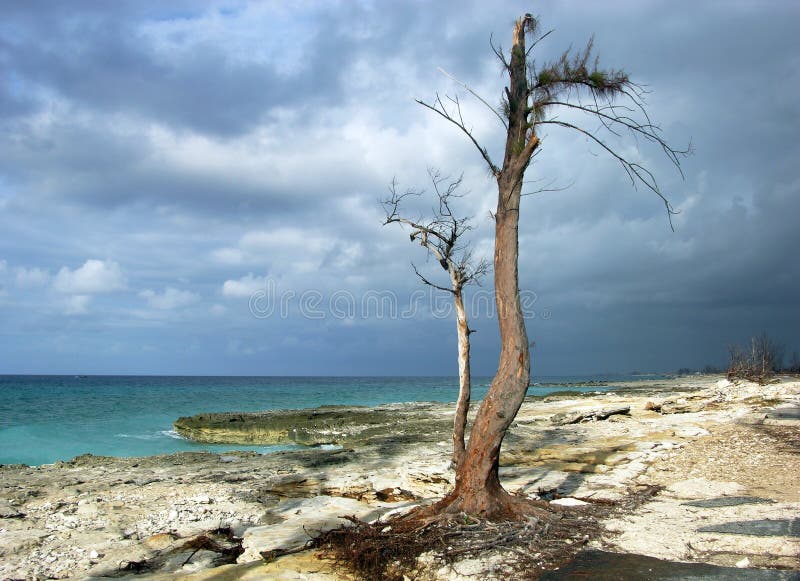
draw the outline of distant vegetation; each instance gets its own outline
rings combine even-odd
[[[718,366],[712,365],[707,365],[703,367],[695,369],[689,368],[681,368],[677,371],[677,375],[709,374],[720,374],[726,371]]]
[[[787,367],[783,365],[785,350],[785,346],[771,339],[765,331],[758,335],[751,338],[749,345],[745,347],[736,345],[729,347],[730,360],[727,375],[729,379],[745,379],[758,382],[763,384],[771,378],[778,372],[800,373],[800,357],[796,351],[792,354],[791,361]]]
[[[782,370],[785,372],[796,374],[800,374],[800,354],[795,350],[792,355],[791,361],[789,365]]]
[[[763,384],[777,373],[800,374],[800,353],[793,351],[787,363],[785,358],[786,350],[785,345],[777,342],[770,338],[765,331],[757,336],[753,336],[745,346],[733,345],[728,347],[729,361],[727,368],[714,365],[708,365],[696,368],[683,367],[677,370],[677,375],[722,374],[726,374],[729,379],[744,379],[758,382]]]

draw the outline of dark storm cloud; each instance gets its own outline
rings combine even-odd
[[[394,6],[390,18],[381,7],[367,8],[357,3],[316,7],[299,23],[292,23],[298,35],[282,37],[272,46],[269,37],[279,35],[288,18],[267,18],[253,26],[265,25],[264,31],[258,31],[251,50],[256,53],[264,43],[276,51],[268,63],[231,53],[232,39],[222,36],[192,41],[188,49],[166,53],[153,44],[154,37],[142,27],[162,21],[171,11],[122,3],[109,10],[96,3],[72,4],[4,8],[2,58],[24,81],[53,91],[72,102],[104,112],[124,112],[201,132],[230,136],[247,130],[273,107],[329,108],[341,103],[349,87],[341,87],[341,71],[357,57],[366,54],[382,59],[404,54],[442,53],[437,64],[469,64],[477,52],[470,35],[454,34],[445,52],[438,40],[444,19],[439,10],[423,10],[413,4]],[[179,46],[186,30],[155,32]],[[204,17],[194,4],[185,4],[187,22]]]
[[[798,307],[795,286],[800,277],[800,265],[790,257],[800,240],[792,217],[800,210],[800,187],[796,165],[800,150],[793,137],[800,121],[794,96],[800,86],[800,44],[791,29],[799,10],[792,3],[700,3],[689,12],[664,3],[585,5],[587,10],[573,11],[568,4],[555,6],[546,21],[557,29],[551,37],[557,46],[566,29],[577,42],[595,31],[602,63],[623,67],[652,91],[647,97],[651,113],[674,145],[691,137],[696,154],[683,161],[684,183],[661,157],[643,147],[642,152],[681,215],[676,218],[676,233],[670,233],[656,199],[644,191],[634,192],[598,149],[551,130],[532,172],[556,175],[561,183],[576,183],[564,193],[545,194],[527,204],[523,226],[522,281],[554,309],[551,321],[532,321],[532,332],[551,361],[569,362],[570,345],[582,356],[570,364],[581,369],[657,367],[679,366],[678,359],[693,365],[723,361],[727,344],[740,341],[763,328],[796,349]]]
[[[313,56],[304,73],[293,79],[286,79],[269,66],[253,63],[233,62],[225,47],[209,43],[199,43],[175,63],[159,55],[137,27],[141,23],[115,11],[83,13],[67,9],[66,14],[50,15],[42,20],[26,18],[14,32],[15,39],[4,42],[5,58],[32,83],[45,87],[74,102],[106,112],[127,112],[204,132],[226,135],[242,132],[271,107],[289,104],[301,94],[306,101],[326,95],[329,99],[336,88],[337,57],[346,57],[346,51],[326,54],[314,46],[309,52]]]
[[[222,139],[233,139],[262,122],[270,124],[269,113],[282,108],[298,112],[294,120],[280,119],[274,139],[315,140],[314,129],[338,123],[330,118],[329,110],[354,102],[353,114],[359,116],[359,107],[375,107],[368,92],[354,95],[341,75],[360,57],[367,58],[370,72],[387,58],[413,60],[436,47],[445,58],[435,60],[439,64],[471,61],[469,34],[454,34],[458,42],[446,50],[435,41],[442,21],[430,10],[418,14],[415,5],[403,5],[389,18],[379,9],[348,3],[337,8],[317,7],[293,27],[307,35],[293,42],[304,44],[300,63],[288,63],[289,73],[278,70],[294,54],[291,41],[285,46],[279,41],[271,62],[260,62],[235,53],[222,35],[206,40],[202,35],[206,14],[194,4],[178,4],[175,9],[143,8],[140,3],[118,3],[112,12],[93,2],[50,6],[30,4],[25,11],[17,5],[4,8],[5,23],[0,29],[3,61],[14,78],[28,89],[27,103],[4,93],[2,114],[9,118],[6,129],[10,138],[2,144],[4,176],[29,195],[50,194],[100,208],[145,201],[182,204],[192,211],[289,211],[307,200],[310,188],[287,180],[278,184],[238,184],[232,189],[229,176],[192,175],[160,163],[142,131],[155,122],[178,134],[188,131]],[[359,179],[366,190],[381,186],[387,178],[364,184],[363,171],[344,163],[313,170],[337,174],[327,185],[345,187]],[[190,27],[196,24],[200,32],[180,28],[147,34],[142,31],[173,16]],[[262,33],[266,44],[285,22],[278,22],[270,29],[256,31],[251,50],[257,53]],[[187,50],[161,50],[153,43],[160,36],[189,46]],[[44,128],[28,117],[36,110],[50,118]],[[266,151],[261,170],[267,175],[277,170]],[[385,122],[403,127],[405,121],[395,111]],[[56,192],[50,185],[56,180],[60,184]],[[270,25],[269,15],[259,24]],[[232,12],[247,8],[233,5]],[[120,123],[134,126],[120,130]],[[426,73],[435,74],[432,63]],[[391,88],[390,77],[382,83]],[[322,204],[328,196],[318,196]]]
[[[670,142],[681,147],[691,138],[697,153],[683,162],[684,180],[658,151],[623,141],[613,143],[651,167],[680,214],[671,233],[660,201],[646,190],[634,191],[617,164],[581,137],[549,128],[528,177],[571,187],[523,199],[521,283],[538,294],[529,334],[538,341],[534,364],[539,373],[663,369],[717,362],[728,344],[765,328],[791,347],[797,346],[799,264],[791,258],[800,241],[795,216],[800,215],[797,91],[800,87],[800,43],[792,29],[799,11],[791,2],[701,2],[685,8],[666,2],[570,2],[533,6],[519,2],[502,10],[478,1],[471,3],[323,2],[287,7],[279,3],[214,2],[6,3],[0,8],[0,257],[0,311],[20,341],[0,339],[4,370],[71,370],[70,361],[80,361],[98,371],[288,373],[406,373],[447,373],[454,370],[452,324],[423,312],[415,320],[311,320],[296,316],[258,321],[248,314],[246,295],[223,292],[272,277],[282,290],[331,292],[391,289],[403,298],[418,287],[408,262],[439,274],[401,230],[382,227],[378,199],[396,174],[403,187],[423,187],[428,163],[454,175],[466,171],[462,212],[474,216],[476,246],[491,256],[493,185],[471,144],[444,122],[427,114],[412,101],[456,88],[435,69],[444,68],[498,102],[503,79],[488,46],[489,35],[506,47],[515,16],[535,9],[553,33],[538,49],[541,62],[558,57],[570,44],[578,48],[594,33],[603,65],[624,68],[649,88],[648,108]],[[95,269],[126,280],[107,293],[71,294],[54,282]],[[492,373],[498,348],[494,321],[478,318],[474,357],[477,373]],[[465,98],[470,123],[495,157],[502,155],[503,135],[483,106]],[[297,353],[316,353],[312,363]]]

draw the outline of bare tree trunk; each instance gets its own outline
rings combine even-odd
[[[509,105],[509,122],[503,167],[497,176],[498,188],[495,241],[494,268],[495,293],[501,344],[501,351],[498,369],[489,390],[478,411],[472,428],[464,459],[457,469],[455,490],[438,505],[438,510],[459,511],[492,517],[513,516],[516,501],[501,486],[498,473],[500,449],[507,430],[519,410],[528,388],[530,376],[530,352],[520,301],[518,282],[518,237],[519,207],[524,173],[539,142],[527,123],[527,100],[529,92],[525,64],[525,17],[516,22],[509,72],[510,84],[507,94]]]
[[[509,511],[509,499],[500,484],[498,473],[500,448],[506,432],[517,413],[527,392],[530,375],[530,356],[527,337],[519,299],[517,262],[518,252],[518,212],[506,206],[497,213],[494,271],[495,275],[495,289],[501,340],[501,350],[499,366],[488,393],[479,409],[471,431],[464,461],[458,465],[455,489],[452,494],[458,509],[472,514],[501,515]],[[516,209],[520,194],[520,184],[510,191],[500,188],[500,198],[506,200]]]
[[[403,194],[397,192],[394,179],[390,188],[392,196],[383,202],[387,214],[384,224],[395,223],[405,224],[413,228],[409,240],[418,242],[432,254],[450,277],[451,288],[442,287],[430,281],[414,267],[415,273],[425,284],[453,295],[456,314],[458,345],[459,392],[454,419],[452,465],[456,468],[462,464],[465,454],[465,433],[471,395],[470,350],[470,330],[463,298],[463,289],[467,285],[478,281],[488,270],[488,262],[484,259],[473,261],[471,252],[466,246],[462,238],[471,229],[468,218],[459,218],[452,212],[451,201],[462,181],[461,177],[444,186],[447,180],[436,170],[429,168],[428,172],[439,201],[439,208],[430,220],[409,220],[400,214],[401,202],[405,197],[418,194],[411,189]]]
[[[454,420],[453,439],[453,466],[457,469],[463,462],[465,455],[465,432],[471,396],[470,343],[469,337],[470,333],[461,289],[457,288],[454,292],[454,302],[456,311],[458,346],[459,392]]]
[[[619,162],[634,185],[642,184],[664,202],[669,218],[676,213],[660,189],[653,173],[637,162],[629,160],[594,131],[560,117],[548,117],[547,110],[557,108],[588,115],[610,134],[620,136],[619,130],[659,146],[676,167],[680,167],[679,157],[691,153],[691,147],[678,151],[665,141],[657,125],[652,124],[644,106],[644,90],[631,81],[624,71],[599,69],[596,57],[591,63],[593,41],[589,41],[585,49],[571,57],[568,49],[555,62],[537,66],[526,50],[526,33],[532,38],[532,48],[549,34],[539,32],[537,20],[527,13],[515,23],[509,60],[500,48],[492,47],[509,76],[501,113],[463,83],[459,83],[497,115],[507,130],[504,159],[501,168],[494,163],[488,150],[480,144],[464,121],[458,97],[441,98],[438,94],[432,103],[417,101],[459,128],[477,148],[498,183],[494,267],[495,292],[501,339],[501,353],[498,368],[489,390],[475,417],[463,460],[457,468],[455,488],[447,497],[427,510],[428,514],[461,511],[502,518],[530,508],[529,504],[508,494],[500,484],[498,473],[500,449],[506,432],[524,400],[530,377],[530,353],[518,289],[518,232],[521,191],[525,172],[540,143],[535,129],[540,125],[550,125],[577,131]],[[614,104],[616,97],[625,100],[628,104]],[[589,93],[586,101],[581,101],[580,92]],[[755,345],[750,359],[755,360]],[[762,370],[768,363],[762,359]]]

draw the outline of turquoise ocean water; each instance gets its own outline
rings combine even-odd
[[[137,376],[7,376],[0,376],[0,464],[21,463],[35,465],[68,459],[84,453],[115,456],[141,456],[192,450],[224,451],[233,448],[268,452],[290,447],[240,446],[197,444],[178,437],[172,430],[172,422],[179,417],[205,412],[308,408],[323,405],[375,405],[384,403],[422,401],[454,402],[457,394],[457,378],[442,377],[175,377]],[[630,379],[626,377],[554,377],[536,379],[539,385],[530,387],[528,395],[541,395],[565,389],[588,391],[612,388],[614,379]],[[491,378],[473,378],[473,399],[483,398]],[[591,380],[610,380],[606,388],[563,385]]]

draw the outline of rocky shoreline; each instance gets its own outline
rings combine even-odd
[[[449,465],[451,404],[410,404],[361,408],[326,408],[257,414],[214,414],[176,421],[176,429],[204,441],[262,443],[272,440],[335,445],[263,455],[243,452],[175,454],[142,458],[83,457],[40,467],[0,466],[0,579],[90,578],[129,577],[166,579],[340,579],[343,574],[308,550],[267,561],[285,552],[302,549],[312,533],[341,525],[345,514],[373,520],[444,495],[453,480]],[[800,571],[800,493],[794,475],[800,472],[800,429],[795,411],[800,403],[800,382],[788,378],[766,387],[748,383],[731,384],[717,376],[643,382],[612,392],[527,399],[503,447],[501,477],[507,489],[534,497],[549,494],[576,512],[595,502],[618,502],[635,486],[657,486],[664,491],[631,514],[618,515],[603,523],[605,532],[590,543],[595,549],[745,569],[751,573],[766,567]],[[423,574],[432,579],[493,578],[497,554],[449,567],[430,561]],[[597,411],[628,409],[601,419]],[[570,424],[563,420],[576,414],[585,416]]]

